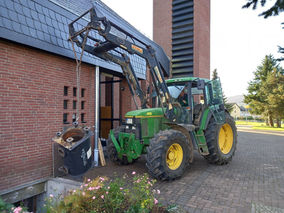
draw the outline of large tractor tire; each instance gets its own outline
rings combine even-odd
[[[210,120],[207,128],[205,131],[205,136],[209,152],[209,155],[204,156],[204,157],[209,163],[221,165],[226,164],[231,161],[234,154],[236,150],[237,140],[237,132],[234,120],[229,114],[230,113],[226,113],[225,123],[222,125],[218,125],[215,120],[213,116],[212,116]]]
[[[182,176],[189,163],[190,153],[190,148],[189,143],[184,135],[179,131],[170,129],[170,130],[160,131],[155,137],[151,139],[150,144],[147,148],[147,152],[146,159],[147,160],[146,165],[150,174],[155,178],[162,180],[172,180]]]
[[[116,164],[121,165],[128,165],[129,163],[126,156],[122,156],[124,157],[122,159],[118,158],[118,154],[116,149],[114,145],[110,136],[110,134],[107,141],[107,151],[109,159]],[[118,141],[119,136],[119,132],[123,131],[122,130],[122,127],[118,126],[120,127],[118,127],[114,129],[113,130],[114,135],[117,141]]]

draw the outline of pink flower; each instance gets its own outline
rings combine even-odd
[[[102,181],[106,180],[104,178],[100,177],[100,180]]]
[[[101,195],[101,198],[104,199],[104,195]]]
[[[82,195],[85,196],[85,192],[82,192]]]
[[[160,194],[160,190],[157,190],[157,194]]]
[[[95,197],[94,195],[92,198],[93,200],[97,198]]]
[[[110,192],[106,191],[106,195],[107,194]]]
[[[73,190],[73,193],[76,193],[76,190]]]
[[[155,205],[158,204],[158,201],[155,197],[154,199],[154,203]]]
[[[108,189],[110,189],[109,185],[107,188]]]
[[[52,194],[49,195],[51,199],[52,198],[55,196]]]
[[[122,186],[121,188],[120,186],[120,190],[123,190]]]
[[[133,170],[132,175],[135,175],[137,173],[134,171]]]
[[[87,185],[89,184],[84,184],[85,187],[89,186]]]
[[[92,180],[90,179],[86,180],[89,182]]]
[[[22,208],[20,207],[18,207],[14,209],[13,213],[20,213],[22,210]]]

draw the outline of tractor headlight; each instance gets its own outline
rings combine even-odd
[[[127,118],[126,121],[127,124],[133,124],[133,119],[131,118]]]

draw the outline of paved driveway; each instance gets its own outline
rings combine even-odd
[[[162,182],[158,181],[155,186],[161,193],[159,200],[166,204],[177,204],[181,206],[186,210],[190,212],[284,212],[284,136],[269,135],[247,132],[238,132],[238,146],[233,160],[230,164],[223,166],[210,165],[200,156],[196,153],[194,162],[191,167],[186,172],[183,177],[177,180],[169,182]],[[126,173],[130,174],[133,171],[140,173],[146,172],[145,163],[145,159],[141,159],[133,165],[127,166],[116,166],[109,162],[107,167],[95,168],[89,171],[85,176],[93,178],[99,175],[113,176],[113,171],[120,175]]]

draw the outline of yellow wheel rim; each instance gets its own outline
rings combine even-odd
[[[179,168],[182,162],[183,158],[183,150],[181,146],[179,144],[175,143],[169,147],[169,148],[166,155],[166,162],[168,166],[171,170],[175,170]]]
[[[219,147],[222,153],[224,154],[228,154],[231,150],[233,145],[233,141],[234,137],[233,138],[233,133],[232,129],[230,125],[226,123],[227,124],[222,125],[219,132],[219,142],[218,140]]]

